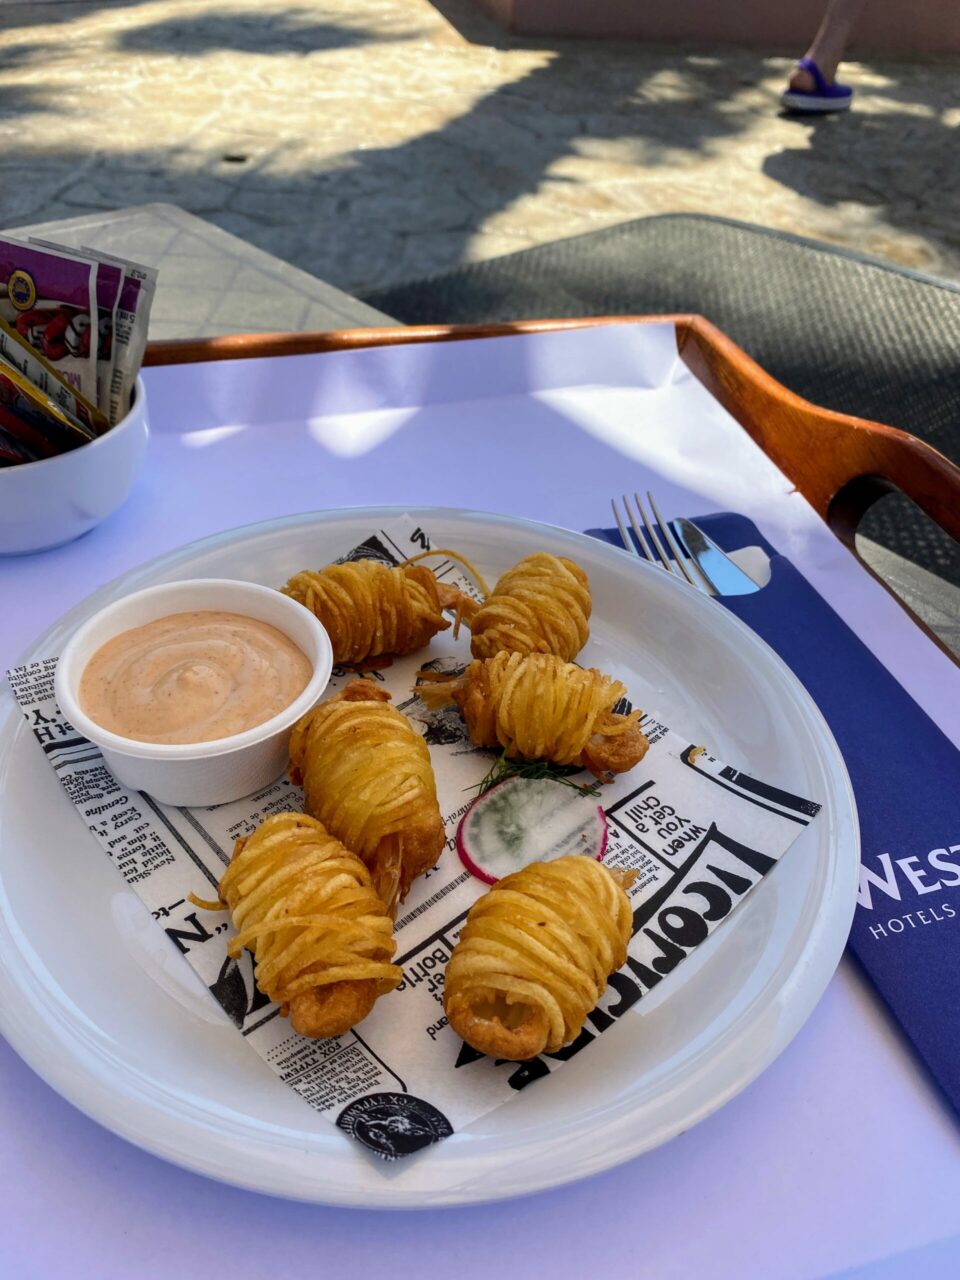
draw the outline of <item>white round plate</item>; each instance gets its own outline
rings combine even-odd
[[[808,694],[772,651],[720,605],[618,549],[558,528],[498,516],[434,509],[411,512],[439,546],[456,547],[490,578],[525,554],[541,549],[574,557],[589,572],[595,605],[586,660],[623,678],[635,700],[726,760],[823,803],[823,811],[733,917],[587,1054],[449,1139],[396,1166],[383,1167],[287,1088],[242,1040],[87,833],[6,690],[0,723],[0,1028],[20,1055],[59,1093],[107,1127],[150,1151],[197,1171],[256,1190],[316,1202],[358,1206],[419,1207],[480,1202],[530,1192],[592,1174],[644,1152],[691,1127],[741,1090],[781,1052],[814,1008],[839,961],[853,916],[858,860],[857,822],[849,781],[835,742]],[[26,660],[56,654],[76,626],[107,602],[147,585],[197,577],[236,577],[275,586],[304,565],[323,565],[400,511],[378,507],[300,516],[235,530],[162,557],[102,588],[36,641]]]

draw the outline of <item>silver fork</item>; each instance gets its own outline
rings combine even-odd
[[[669,523],[663,517],[651,492],[647,491],[647,499],[653,515],[653,522],[649,518],[640,495],[634,492],[634,502],[641,521],[656,555],[652,554],[626,494],[621,498],[628,522],[636,535],[636,542],[629,536],[615,499],[611,499],[611,507],[625,548],[636,555],[684,579],[699,591],[711,596],[718,595],[716,587],[678,541]],[[669,546],[669,554],[664,548],[658,529]]]

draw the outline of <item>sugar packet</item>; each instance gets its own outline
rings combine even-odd
[[[114,424],[129,411],[138,374],[143,360],[148,334],[149,316],[156,288],[157,269],[116,259],[110,259],[122,267],[123,276],[115,313],[114,332],[115,353],[112,377],[106,409],[110,423]]]
[[[41,392],[52,400],[72,422],[98,435],[109,427],[108,419],[95,404],[87,400],[69,383],[60,376],[52,364],[48,361],[10,324],[0,318],[0,357],[16,369]]]
[[[135,384],[143,359],[148,334],[149,316],[155,292],[158,273],[156,269],[83,246],[83,251],[102,262],[112,264],[121,269],[122,278],[114,312],[113,329],[114,355],[112,379],[106,404],[102,405],[112,425],[128,412]]]
[[[0,423],[7,446],[5,464],[49,458],[70,450],[95,438],[92,431],[71,421],[54,402],[35,387],[17,368],[0,357]],[[17,449],[11,448],[11,441],[16,441]]]
[[[85,246],[79,252],[95,264],[95,271],[97,371],[97,386],[96,403],[104,418],[109,422],[109,401],[114,365],[116,313],[123,281],[123,262]],[[29,243],[41,249],[57,251],[62,247],[52,242],[31,236]]]
[[[97,404],[97,327],[91,319],[97,313],[97,264],[87,256],[67,248],[42,246],[0,235],[0,317],[53,366],[60,377],[79,392],[89,402]]]

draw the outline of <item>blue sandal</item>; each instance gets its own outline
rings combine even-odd
[[[811,91],[789,89],[782,94],[782,105],[789,111],[801,113],[826,113],[847,110],[851,106],[853,91],[851,87],[836,83],[828,84],[824,78],[817,64],[810,57],[805,57],[796,62],[796,68],[807,71],[814,81],[815,89]]]

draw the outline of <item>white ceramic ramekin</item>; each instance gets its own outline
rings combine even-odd
[[[146,390],[138,377],[130,412],[98,439],[56,457],[0,468],[0,555],[22,554],[53,548],[78,537],[112,514],[126,499],[143,463],[148,437]]]
[[[290,732],[297,719],[317,703],[329,681],[333,661],[330,641],[321,623],[302,605],[269,587],[228,579],[197,579],[147,588],[110,604],[79,627],[62,652],[56,668],[55,691],[60,708],[77,731],[99,747],[111,772],[123,786],[146,792],[162,803],[181,806],[208,806],[229,802],[262,788],[280,776],[287,764]],[[152,744],[127,738],[102,728],[83,711],[78,702],[79,681],[89,660],[101,646],[116,635],[168,615],[196,610],[221,611],[241,614],[267,623],[282,631],[303,651],[313,666],[313,677],[299,697],[277,716],[243,733],[198,744]]]

